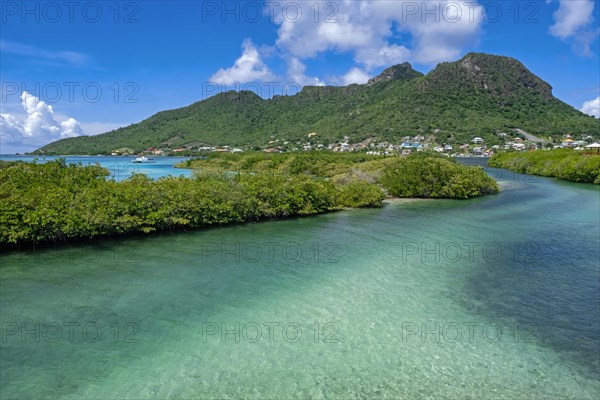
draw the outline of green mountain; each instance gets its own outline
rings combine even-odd
[[[496,133],[518,128],[544,138],[566,134],[587,134],[600,138],[600,120],[584,114],[553,96],[551,86],[533,74],[521,63],[513,58],[479,53],[470,53],[457,62],[441,63],[425,76],[406,63],[390,67],[364,85],[355,84],[343,87],[304,87],[298,94],[291,96],[275,96],[271,99],[263,99],[251,91],[225,92],[183,108],[160,112],[139,123],[96,136],[64,139],[47,145],[35,152],[42,154],[100,154],[124,147],[139,151],[152,147],[177,147],[192,143],[238,146],[263,146],[272,139],[293,142],[306,141],[308,133],[316,132],[319,143],[335,142],[346,136],[355,141],[370,137],[398,142],[408,135],[434,136],[438,143],[464,143],[475,135],[483,137],[488,144],[497,142]]]

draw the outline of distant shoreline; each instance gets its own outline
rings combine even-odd
[[[118,158],[137,157],[140,155],[101,155],[79,154],[71,154],[67,155],[63,154],[59,155],[52,155],[48,154],[44,155],[32,154],[0,154],[0,157],[57,157],[61,158],[66,157],[105,157]],[[152,155],[151,158],[197,158],[203,156],[201,155],[185,156],[175,155]],[[447,158],[455,158],[460,159],[464,158],[467,159],[471,158],[480,159],[489,159],[491,156],[480,155],[482,156],[476,156],[451,156]],[[298,153],[304,153],[302,152],[289,152],[281,154]],[[399,156],[397,154],[389,155],[391,157]],[[353,154],[362,154],[364,153],[357,152]],[[338,154],[330,151],[329,152],[333,154]]]
[[[392,198],[387,198],[382,202],[385,204],[407,204],[425,202],[431,202],[439,200],[451,200],[462,201],[464,200],[456,199],[433,198],[410,198],[390,197]]]

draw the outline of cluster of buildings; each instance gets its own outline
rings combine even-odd
[[[142,154],[160,156],[172,154],[183,153],[196,152],[200,153],[207,152],[234,153],[239,153],[245,151],[239,148],[234,148],[230,146],[203,146],[205,145],[197,146],[190,145],[174,148],[164,147],[166,148],[159,148],[151,147],[141,152]],[[118,149],[110,153],[114,156],[125,155],[133,155],[135,151],[128,149]]]
[[[594,141],[594,137],[589,135],[585,135],[579,140],[574,140],[571,135],[567,134],[562,140],[560,145],[554,146],[556,148],[573,148],[577,150],[582,150],[589,144]]]
[[[209,152],[232,153],[239,153],[245,151],[239,148],[234,148],[230,146],[222,146],[218,147],[201,145],[203,146],[186,146],[171,150],[176,153],[180,152],[191,151],[189,150],[200,152]]]
[[[474,137],[469,144],[463,144],[455,147],[449,144],[445,144],[441,146],[436,144],[434,136],[428,137],[418,135],[416,136],[405,136],[400,143],[394,143],[387,141],[376,141],[372,137],[356,143],[350,143],[348,136],[344,137],[342,141],[325,146],[321,144],[314,144],[307,142],[302,146],[302,150],[307,151],[326,149],[335,152],[364,152],[371,155],[409,155],[414,152],[418,152],[426,150],[433,150],[449,156],[489,156],[493,155],[493,151],[484,145],[484,139],[480,137]]]
[[[486,144],[486,139],[479,137],[472,137],[469,143],[458,144],[454,142],[441,144],[437,143],[435,134],[428,137],[421,135],[403,137],[401,141],[394,143],[387,141],[379,141],[374,138],[369,138],[352,144],[348,135],[335,142],[323,144],[319,142],[317,133],[313,132],[308,134],[307,140],[292,143],[284,139],[273,139],[261,147],[252,147],[253,150],[261,150],[267,153],[277,153],[301,151],[363,152],[372,155],[405,155],[426,150],[435,151],[447,156],[460,157],[489,157],[499,150],[513,150],[520,151],[544,148],[570,147],[582,150],[594,137],[583,135],[580,140],[575,140],[569,135],[565,135],[560,145],[556,144],[551,145],[551,138],[547,141],[528,135],[529,140],[518,134],[497,133],[493,145]],[[142,153],[155,156],[165,155],[214,152],[225,153],[242,153],[244,149],[228,146],[214,146],[196,142],[176,148],[167,147],[161,148],[148,148]],[[121,155],[134,154],[132,149],[120,149],[112,152],[112,155]]]

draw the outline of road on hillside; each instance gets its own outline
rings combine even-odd
[[[515,129],[516,132],[524,136],[527,140],[535,142],[544,143],[546,142],[546,140],[539,138],[524,131],[520,129]]]

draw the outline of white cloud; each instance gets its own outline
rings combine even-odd
[[[553,15],[555,22],[555,24],[550,27],[550,32],[555,36],[564,39],[574,36],[580,29],[584,28],[593,21],[592,12],[593,14],[594,4],[592,0],[560,0],[559,8]]]
[[[596,98],[585,102],[580,110],[580,111],[586,114],[594,116],[597,118],[600,118],[600,96]]]
[[[394,25],[399,32],[410,34],[412,38],[409,57],[405,59],[431,65],[444,61],[450,61],[458,57],[463,50],[477,41],[481,33],[481,28],[484,21],[484,8],[476,2],[458,2],[450,0],[441,0],[433,2],[395,1],[373,1],[373,7],[377,15],[388,16],[384,23]]]
[[[388,66],[410,60],[428,64],[454,59],[463,49],[477,40],[480,34],[484,16],[482,7],[475,2],[458,2],[451,0],[441,0],[431,3],[399,0],[363,1],[346,0],[333,3],[326,1],[301,3],[303,17],[299,20],[287,18],[284,14],[276,15],[275,22],[279,25],[277,45],[282,51],[300,59],[315,57],[320,53],[331,51],[353,54],[355,61],[369,70],[377,67]],[[394,36],[403,33],[410,34],[412,40],[400,42]],[[317,7],[322,11],[319,15],[314,14]],[[285,9],[286,2],[282,2],[281,8]],[[292,2],[296,8],[299,2]],[[433,14],[427,12],[434,9]],[[328,14],[331,22],[327,22]]]
[[[2,52],[16,54],[21,56],[57,62],[74,66],[78,66],[86,64],[89,60],[89,58],[86,54],[70,51],[51,51],[32,46],[0,39],[0,51]]]
[[[57,120],[52,106],[47,104],[36,97],[24,91],[21,96],[21,103],[27,115],[23,120],[11,114],[0,114],[0,126],[1,140],[3,144],[30,145],[40,146],[56,140],[71,137],[83,135],[79,122],[72,117],[62,121]]]
[[[349,71],[342,77],[342,81],[343,85],[349,85],[355,83],[362,84],[366,83],[370,78],[369,74],[359,68],[355,67]]]
[[[385,44],[378,46],[361,48],[356,50],[356,60],[363,65],[369,70],[372,70],[373,68],[385,66],[386,67],[407,61],[410,57],[410,51],[405,47],[394,44],[390,45]]]
[[[10,114],[0,114],[0,143],[5,144],[15,144],[20,142],[22,138],[24,128],[22,122],[20,121],[14,116]]]
[[[553,16],[555,23],[550,28],[550,33],[556,37],[564,40],[573,39],[575,47],[582,53],[587,55],[591,54],[590,47],[591,43],[597,38],[599,32],[598,28],[594,28],[591,26],[594,22],[593,13],[595,5],[593,0],[559,0],[559,8],[554,12]]]
[[[249,39],[244,40],[242,56],[231,67],[219,70],[209,79],[213,82],[223,84],[247,83],[254,81],[275,78],[260,56],[276,51],[278,56],[285,60],[287,65],[287,74],[286,78],[300,85],[323,85],[323,80],[306,73],[306,61],[326,53],[350,54],[355,62],[354,68],[343,76],[331,77],[333,81],[341,83],[363,82],[375,69],[409,61],[432,65],[442,61],[453,61],[467,48],[478,41],[484,19],[484,9],[477,1],[459,2],[452,0],[420,1],[408,0],[341,0],[333,2],[326,0],[315,0],[308,2],[300,2],[293,0],[282,0],[267,7],[272,20],[278,27],[277,38],[274,46],[258,50]]]
[[[234,65],[226,69],[219,69],[210,79],[211,82],[222,84],[230,85],[238,83],[242,84],[260,80],[265,81],[269,81],[275,77],[270,70],[262,60],[259,52],[250,39],[245,39],[242,46],[243,51],[241,56],[235,61]]]
[[[64,121],[60,122],[61,137],[72,137],[79,136],[83,134],[79,122],[75,119],[71,117]]]

